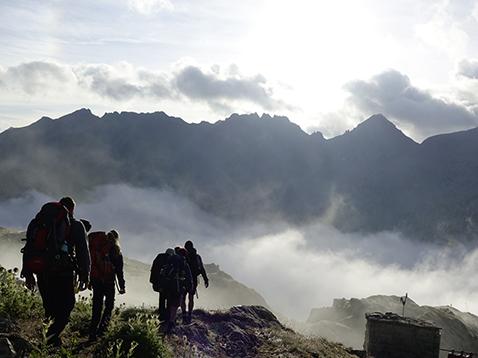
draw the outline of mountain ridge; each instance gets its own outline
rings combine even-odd
[[[426,240],[446,242],[450,240],[473,241],[478,234],[478,162],[473,153],[478,147],[478,129],[444,135],[417,144],[382,115],[371,116],[352,130],[332,139],[324,139],[322,135],[307,133],[286,117],[254,114],[243,115],[235,114],[213,124],[205,122],[192,124],[162,112],[147,113],[113,112],[97,117],[90,110],[82,109],[54,120],[42,119],[29,126],[0,133],[0,151],[7,154],[0,160],[0,200],[21,196],[30,189],[54,196],[68,192],[80,198],[87,191],[98,186],[116,183],[153,188],[168,188],[189,198],[203,210],[233,220],[268,220],[272,217],[280,218],[296,225],[319,219],[339,194],[344,201],[333,220],[333,225],[341,230],[366,232],[397,231]]]

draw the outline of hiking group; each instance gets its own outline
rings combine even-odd
[[[119,242],[119,233],[115,230],[90,232],[92,226],[89,221],[84,219],[78,220],[74,217],[75,201],[69,197],[64,197],[58,202],[49,202],[43,206],[28,226],[26,236],[26,244],[22,250],[23,262],[21,273],[27,287],[33,291],[37,286],[41,297],[46,319],[49,324],[46,336],[48,345],[58,346],[62,344],[60,335],[68,323],[70,314],[75,306],[75,293],[88,289],[92,290],[92,315],[89,330],[89,340],[94,341],[99,336],[103,335],[108,327],[113,312],[116,288],[120,294],[126,293],[123,269],[123,258]],[[165,322],[166,331],[170,333],[175,324],[177,308],[181,305],[184,323],[190,322],[199,275],[203,276],[207,288],[208,280],[201,258],[194,248],[192,242],[188,241],[183,248],[169,249],[155,259],[151,271],[150,281],[153,285],[153,289],[160,293],[159,310],[160,319]],[[186,295],[188,299],[188,311],[186,311]]]

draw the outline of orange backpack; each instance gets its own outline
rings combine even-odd
[[[111,257],[113,250],[114,243],[108,239],[106,232],[93,232],[88,235],[91,263],[91,278],[105,281],[114,280],[115,272],[115,268]]]

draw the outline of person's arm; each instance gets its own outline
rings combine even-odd
[[[124,272],[123,270],[124,266],[124,262],[122,254],[119,248],[115,247],[114,249],[115,251],[114,260],[113,264],[115,268],[115,273],[118,280],[118,284],[120,289],[120,294],[125,293],[125,285]]]
[[[206,289],[209,285],[209,279],[208,279],[206,271],[203,264],[202,259],[200,255],[198,255],[198,259],[199,263],[200,273],[204,281]]]
[[[189,264],[188,264],[186,260],[184,260],[185,269],[187,286],[187,290],[189,293],[192,289],[192,275]]]
[[[87,285],[89,280],[90,266],[90,255],[88,247],[88,243],[86,231],[83,225],[80,221],[74,220],[72,227],[72,233],[74,241],[75,251],[76,258],[79,272],[78,272],[81,283]]]

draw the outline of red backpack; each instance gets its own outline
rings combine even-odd
[[[91,278],[92,278],[104,281],[109,280],[114,280],[115,268],[113,264],[111,255],[113,250],[114,242],[108,239],[106,232],[93,232],[88,235],[89,247],[91,259]]]
[[[71,258],[69,255],[71,250],[70,223],[67,209],[60,202],[50,202],[43,205],[41,209],[35,217],[30,223],[27,230],[26,244],[21,251],[23,254],[23,270],[36,274],[45,272],[47,270],[59,270],[66,269],[66,264],[72,263]]]

